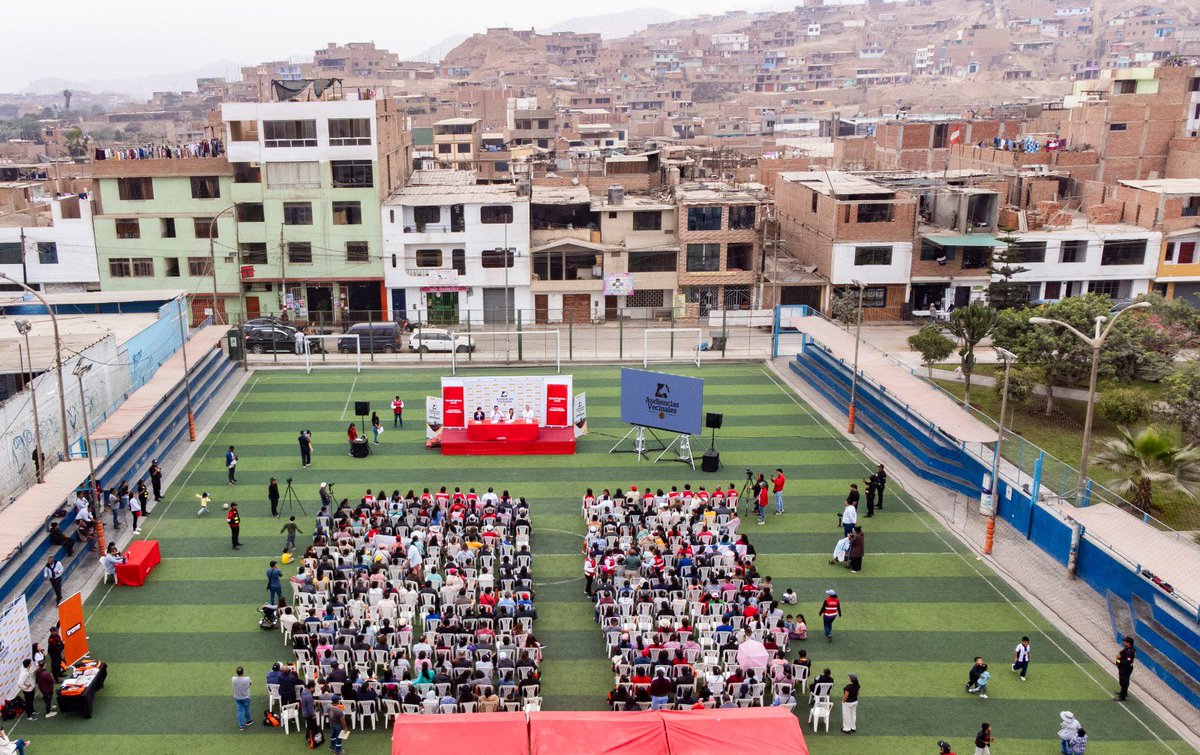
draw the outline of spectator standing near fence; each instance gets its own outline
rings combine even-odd
[[[60,561],[54,557],[50,557],[47,561],[42,574],[43,578],[49,582],[56,596],[56,603],[62,603],[62,577],[64,573],[64,568]]]
[[[238,666],[231,681],[236,710],[237,724],[240,731],[244,731],[246,727],[253,724],[251,709],[251,691],[252,682],[251,678],[245,675],[243,667]]]
[[[162,478],[163,476],[161,467],[156,459],[153,460],[149,471],[155,503],[159,502],[162,497]]]

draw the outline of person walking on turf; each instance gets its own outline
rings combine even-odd
[[[228,472],[228,481],[231,486],[237,483],[236,476],[236,466],[238,461],[238,457],[235,451],[235,447],[230,445],[225,455],[225,462]]]
[[[253,720],[251,712],[251,696],[250,692],[252,681],[249,677],[245,676],[243,667],[238,666],[231,681],[236,710],[238,730],[243,731],[249,726],[253,724]]]
[[[1011,670],[1015,673],[1019,672],[1021,681],[1026,681],[1030,658],[1030,638],[1024,635],[1014,650],[1014,659]]]
[[[282,572],[277,566],[277,562],[272,559],[266,572],[267,584],[268,594],[269,592],[268,602],[272,605],[278,605],[283,596],[282,583],[281,585]]]
[[[990,755],[990,746],[995,740],[992,734],[992,729],[989,723],[983,722],[981,725],[981,729],[977,735],[975,741],[975,755]]]
[[[271,513],[273,517],[278,518],[279,514],[278,508],[279,508],[280,495],[277,478],[271,476],[268,488],[268,496],[271,508]]]
[[[818,611],[822,618],[824,626],[824,632],[828,642],[832,642],[832,630],[834,621],[842,615],[840,601],[835,591],[831,589],[826,591],[826,597]]]
[[[1118,701],[1126,701],[1132,673],[1137,653],[1134,647],[1134,637],[1126,636],[1123,640],[1123,644],[1114,661],[1118,671],[1119,689],[1114,699]]]
[[[784,511],[783,495],[786,478],[781,468],[775,469],[775,476],[771,479],[776,505],[776,515],[782,515]]]
[[[305,468],[309,467],[311,463],[312,447],[312,439],[310,431],[306,430],[301,430],[298,439],[302,466]]]
[[[156,458],[152,463],[148,473],[151,480],[155,504],[160,502],[162,497],[162,470]]]
[[[374,445],[380,445],[378,438],[384,429],[381,423],[381,420],[377,412],[373,412],[371,418],[371,422],[373,434],[373,441]]]
[[[391,404],[393,412],[393,428],[403,428],[403,421],[402,416],[404,407],[404,403],[401,399],[399,395],[396,395]]]
[[[295,549],[296,541],[296,535],[300,532],[294,515],[289,517],[289,521],[285,523],[280,531],[281,534],[286,533],[287,539],[284,548],[284,552],[290,552]]]
[[[240,527],[240,516],[236,502],[231,502],[229,511],[227,515],[227,523],[230,529],[233,549],[238,549],[242,546],[239,541]]]

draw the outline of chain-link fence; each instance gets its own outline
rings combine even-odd
[[[759,313],[751,320],[746,310],[714,310],[703,316],[683,317],[673,308],[646,312],[643,316],[606,319],[566,312],[552,321],[543,310],[515,310],[462,310],[433,316],[425,323],[397,322],[378,310],[347,311],[333,315],[324,312],[300,319],[278,315],[253,318],[241,325],[249,366],[281,365],[354,366],[360,357],[363,365],[411,364],[552,366],[580,362],[642,361],[651,362],[708,362],[769,357],[772,348],[771,313]]]

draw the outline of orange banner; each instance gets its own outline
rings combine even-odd
[[[77,592],[64,600],[58,607],[60,634],[64,642],[64,663],[68,665],[73,664],[88,654],[89,650],[88,641],[84,621],[83,603],[81,593]]]

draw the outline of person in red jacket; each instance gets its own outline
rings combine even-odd
[[[825,598],[819,610],[819,612],[823,620],[825,636],[827,637],[827,642],[832,642],[832,629],[834,620],[842,615],[839,598],[834,590],[827,590]]]
[[[348,455],[353,455],[353,450],[354,444],[358,437],[358,433],[357,428],[353,422],[348,426],[347,435],[348,441],[350,445],[350,449]]]
[[[758,486],[759,488],[755,506],[758,517],[758,524],[761,525],[765,524],[765,512],[769,504],[768,486],[764,483]]]

